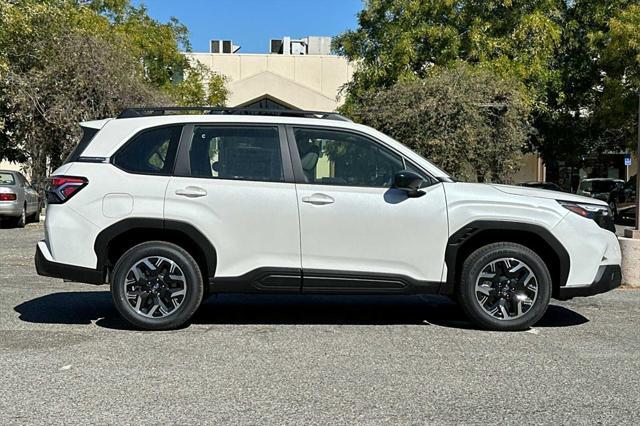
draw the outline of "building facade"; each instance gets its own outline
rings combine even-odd
[[[353,66],[343,57],[330,54],[330,38],[322,37],[309,37],[296,41],[286,37],[282,40],[271,40],[272,54],[239,54],[230,41],[211,40],[212,52],[206,53],[186,53],[190,60],[199,62],[213,71],[226,77],[229,94],[226,106],[237,107],[285,108],[324,111],[334,111],[341,103],[340,91],[343,85],[349,81],[353,73]],[[232,46],[227,53],[222,53],[213,46],[226,45]],[[315,49],[310,41],[305,43],[301,40],[318,40]]]

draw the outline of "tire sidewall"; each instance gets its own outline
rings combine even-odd
[[[23,206],[22,212],[20,216],[16,219],[16,225],[18,228],[22,228],[25,227],[27,220],[26,211],[26,207]]]
[[[480,248],[465,260],[458,293],[461,304],[466,313],[479,325],[484,328],[501,331],[520,330],[525,330],[540,320],[546,311],[550,300],[552,289],[552,282],[550,274],[544,262],[536,253],[524,246],[513,243],[496,243]],[[483,268],[492,261],[503,257],[508,257],[523,261],[531,268],[538,281],[538,293],[535,303],[522,317],[509,320],[501,320],[492,316],[482,308],[476,298],[475,289],[476,280]]]
[[[165,330],[178,328],[190,319],[200,305],[203,295],[203,279],[198,265],[190,254],[178,246],[170,243],[160,242],[149,242],[141,244],[130,249],[119,259],[114,268],[111,281],[111,294],[117,310],[125,319],[138,328],[150,330]],[[144,257],[162,256],[174,261],[182,270],[185,275],[187,290],[185,299],[175,312],[165,318],[147,318],[135,313],[127,300],[123,284],[129,269],[136,263]]]

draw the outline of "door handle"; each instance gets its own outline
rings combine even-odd
[[[204,189],[200,187],[194,186],[188,186],[185,188],[181,189],[177,189],[175,192],[176,195],[191,198],[195,198],[202,197],[207,195],[207,191]]]
[[[331,197],[327,195],[319,193],[315,193],[310,196],[304,197],[302,199],[303,202],[315,205],[322,205],[331,204],[335,202],[335,200]]]

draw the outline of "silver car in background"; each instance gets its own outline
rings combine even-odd
[[[23,227],[29,222],[38,222],[40,218],[41,203],[38,193],[28,181],[21,172],[6,170],[0,170],[0,220],[5,221],[14,226]]]

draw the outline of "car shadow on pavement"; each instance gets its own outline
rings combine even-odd
[[[209,297],[193,317],[191,324],[295,324],[308,325],[336,324],[353,325],[399,325],[421,324],[463,329],[475,329],[474,325],[468,321],[459,306],[447,298],[438,296],[336,296],[299,295],[221,295]],[[103,291],[85,292],[60,292],[36,298],[22,303],[14,308],[20,320],[31,323],[88,325],[93,323],[104,328],[127,330],[134,329],[120,317],[114,306],[109,292]],[[583,324],[590,320],[565,306],[551,304],[543,318],[537,323],[535,327],[565,327]]]

